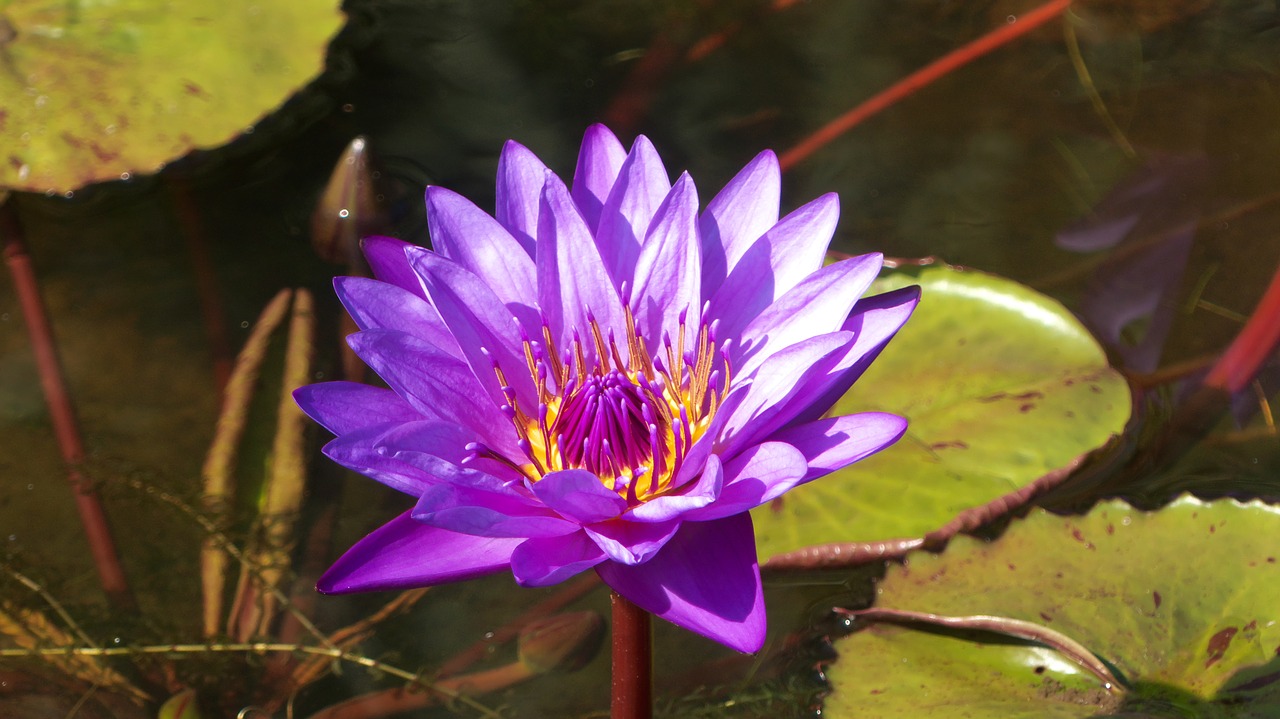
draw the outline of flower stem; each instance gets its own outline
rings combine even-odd
[[[611,719],[650,719],[652,715],[652,656],[651,625],[649,613],[616,592],[611,592],[612,616],[612,682]]]

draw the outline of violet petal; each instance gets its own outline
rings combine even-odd
[[[591,525],[584,528],[587,534],[611,560],[627,565],[639,564],[647,561],[666,545],[680,527],[681,521],[677,519],[660,522],[633,522],[622,519],[616,519]]]
[[[413,519],[431,526],[465,534],[490,537],[514,537],[527,538],[565,535],[579,530],[578,524],[562,519],[542,506],[508,494],[500,494],[449,483],[438,483],[425,489],[411,513]]]
[[[888,413],[868,412],[823,419],[789,428],[773,435],[772,440],[791,445],[804,455],[808,468],[802,482],[808,482],[861,460],[895,443],[905,434],[908,424],[904,418]]]
[[[655,213],[669,193],[672,186],[661,160],[651,142],[643,136],[638,136],[619,170],[617,178],[602,208],[595,236],[610,275],[617,287],[631,279],[638,258]]]
[[[425,299],[425,295],[420,286],[417,278],[409,267],[405,249],[416,246],[398,239],[381,236],[371,236],[361,239],[362,251],[375,278],[380,281],[389,283],[411,292]]]
[[[680,317],[685,315],[688,326],[695,329],[700,315],[700,246],[696,241],[698,197],[692,180],[686,172],[677,181],[656,212],[636,263],[634,284],[631,291],[630,303],[638,331],[644,338],[651,353],[659,357],[665,336],[674,345]]]
[[[803,481],[808,469],[804,455],[794,447],[781,442],[771,441],[750,447],[726,464],[724,486],[720,496],[715,504],[687,513],[684,518],[690,521],[702,521],[718,519],[750,510],[777,497]]]
[[[532,486],[533,493],[548,506],[563,516],[583,524],[588,524],[618,517],[626,508],[626,502],[615,492],[605,487],[596,475],[584,469],[569,469],[549,473]]]
[[[537,234],[539,203],[547,168],[531,151],[514,141],[508,141],[504,146],[499,159],[496,186],[495,218],[499,224],[506,228],[530,258],[536,254],[534,238]]]
[[[336,435],[374,425],[390,422],[414,422],[424,418],[413,407],[398,395],[387,389],[346,381],[336,381],[298,387],[293,393],[293,397],[304,413]]]
[[[758,155],[740,171],[710,202],[699,221],[703,261],[700,295],[703,300],[710,299],[720,287],[746,250],[771,227],[777,222],[781,188],[780,168],[775,154],[767,149]]]
[[[477,276],[506,305],[521,305],[531,310],[536,307],[536,271],[532,258],[500,223],[461,195],[440,187],[427,187],[426,198],[429,229],[433,248],[440,254],[453,260]]]
[[[573,178],[571,196],[579,209],[588,227],[593,233],[597,232],[603,207],[618,177],[620,169],[627,157],[627,152],[614,134],[603,125],[596,124],[589,127],[585,132]]]
[[[702,472],[696,481],[692,482],[670,494],[653,498],[628,510],[623,516],[624,520],[628,519],[645,522],[661,522],[679,517],[692,510],[704,507],[714,502],[721,494],[724,479],[723,466],[716,455],[712,454],[707,458]]]
[[[604,552],[583,531],[563,536],[531,538],[518,545],[511,555],[511,569],[516,582],[522,586],[537,587],[555,584],[578,574],[607,560]]]
[[[420,285],[414,293],[393,284],[363,277],[336,277],[333,282],[337,296],[360,329],[388,329],[397,330],[420,338],[459,358],[463,357],[462,350],[435,308],[423,296],[423,291]]]

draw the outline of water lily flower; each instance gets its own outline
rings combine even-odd
[[[641,135],[627,152],[610,130],[598,125],[587,130],[570,189],[524,146],[509,141],[500,156],[494,217],[448,189],[429,187],[425,199],[433,251],[388,238],[366,238],[363,248],[376,279],[344,277],[335,281],[338,296],[361,329],[348,343],[390,388],[334,381],[301,388],[295,396],[304,411],[337,436],[324,448],[327,457],[417,499],[414,507],[359,541],[326,572],[317,588],[328,593],[429,586],[509,569],[520,586],[545,587],[592,568],[615,591],[653,614],[743,652],[756,652],[765,640],[765,614],[750,509],[895,443],[907,426],[902,417],[874,412],[823,418],[907,319],[919,299],[915,288],[859,299],[882,266],[879,254],[823,265],[838,216],[837,198],[826,194],[779,220],[780,170],[774,153],[760,153],[701,211],[693,180],[685,173],[673,184],[652,144]]]

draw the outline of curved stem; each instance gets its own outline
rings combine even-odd
[[[611,593],[612,615],[612,668],[611,719],[650,719],[652,715],[652,635],[650,614],[615,591]]]

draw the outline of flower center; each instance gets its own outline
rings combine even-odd
[[[607,340],[593,317],[588,316],[587,333],[574,332],[571,346],[561,354],[554,343],[549,326],[543,325],[541,342],[525,337],[523,345],[528,370],[537,387],[538,405],[533,413],[519,404],[500,367],[494,367],[508,403],[502,407],[512,421],[528,462],[515,467],[531,481],[537,481],[550,472],[578,468],[590,471],[634,505],[667,492],[691,446],[703,435],[728,386],[727,360],[717,356],[713,328],[700,323],[695,347],[686,353],[686,325],[682,315],[674,346],[667,337],[664,356],[656,362],[637,333],[631,311],[624,308],[626,323],[626,360],[610,329]],[[589,346],[582,339],[582,333],[590,338]],[[726,371],[716,369],[722,361]]]

